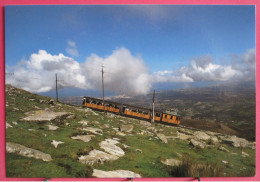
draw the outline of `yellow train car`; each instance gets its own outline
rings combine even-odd
[[[151,121],[152,117],[152,110],[150,109],[133,106],[123,104],[115,102],[107,101],[104,102],[104,106],[103,104],[103,100],[95,98],[89,97],[84,97],[83,100],[83,107],[87,107],[92,108],[97,110],[110,112],[123,115],[125,116],[137,118],[146,120]],[[177,115],[169,114],[158,111],[155,111],[154,121],[162,123],[174,124],[178,125],[181,121],[181,117]]]

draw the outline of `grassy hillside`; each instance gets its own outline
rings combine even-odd
[[[142,121],[108,113],[104,116],[102,112],[94,111],[75,106],[68,105],[63,103],[52,102],[50,98],[32,94],[23,90],[15,88],[10,85],[6,85],[6,122],[9,126],[6,130],[6,141],[22,145],[26,147],[35,149],[45,153],[50,154],[53,160],[49,162],[44,161],[30,157],[21,156],[16,153],[6,153],[6,161],[7,177],[44,177],[48,178],[63,177],[93,177],[93,169],[98,169],[107,171],[116,170],[129,170],[139,174],[143,177],[154,177],[203,176],[253,176],[255,173],[255,150],[247,147],[234,147],[228,144],[218,143],[213,145],[207,140],[208,147],[203,148],[191,146],[189,141],[178,138],[179,127],[158,124],[146,126]],[[116,160],[88,165],[80,163],[78,158],[83,155],[87,155],[94,149],[103,151],[99,144],[102,141],[109,138],[115,138],[121,142],[116,145],[125,151],[125,155]],[[69,112],[70,116],[56,120],[44,122],[36,121],[23,121],[29,112],[44,110],[50,112]],[[103,135],[96,134],[91,141],[87,142],[72,139],[71,136],[91,134],[89,131],[82,130],[84,127],[81,121],[87,121],[87,127],[102,129]],[[174,166],[167,166],[160,161],[171,158],[181,161],[180,165]],[[129,133],[125,132],[118,133],[117,129],[124,124],[133,126],[133,130]],[[168,143],[163,143],[157,136],[158,132],[168,136]],[[53,140],[65,142],[56,148],[51,143]],[[49,130],[48,125],[58,126],[58,130]],[[227,151],[219,150],[220,146],[225,148]]]

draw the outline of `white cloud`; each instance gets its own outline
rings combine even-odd
[[[70,55],[74,57],[78,57],[79,55],[76,44],[75,42],[69,40],[67,43],[68,45],[66,49],[66,52]]]
[[[141,57],[132,55],[128,49],[124,48],[115,49],[108,57],[101,57],[95,54],[93,54],[86,58],[85,62],[80,63],[70,57],[65,56],[61,53],[57,55],[52,55],[43,50],[39,50],[38,53],[33,53],[28,60],[22,59],[15,67],[6,66],[6,72],[14,72],[14,76],[6,76],[6,82],[32,92],[46,92],[55,89],[55,74],[58,73],[58,79],[64,80],[63,82],[58,83],[64,87],[74,87],[86,89],[101,89],[101,66],[104,65],[104,77],[105,89],[120,94],[130,95],[145,94],[149,92],[154,83],[181,82],[211,81],[244,80],[251,80],[255,78],[255,50],[249,50],[244,54],[231,57],[232,65],[222,65],[214,63],[212,57],[208,55],[199,57],[192,59],[189,66],[180,68],[179,70],[169,70],[159,71],[149,74],[149,69]],[[74,46],[74,42],[69,42],[70,46]]]

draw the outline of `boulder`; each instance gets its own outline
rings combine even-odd
[[[119,170],[109,171],[105,171],[94,169],[92,174],[94,177],[103,178],[139,178],[142,176],[138,174],[131,171],[125,170]]]
[[[210,143],[215,145],[215,144],[219,143],[219,141],[217,137],[215,136],[211,136],[210,139]]]
[[[218,150],[226,152],[231,152],[229,150],[222,146],[220,146],[219,145]]]
[[[39,111],[34,111],[26,113],[24,113],[28,116],[20,120],[21,121],[38,122],[43,122],[58,121],[64,118],[65,118],[71,114],[67,112],[56,112],[45,110],[37,110]]]
[[[102,130],[98,128],[88,127],[86,128],[81,129],[87,131],[88,131],[92,133],[92,134],[99,135],[103,135],[103,130]]]
[[[106,140],[99,143],[100,148],[104,149],[106,152],[112,155],[114,155],[120,157],[124,156],[125,154],[125,152],[119,147],[115,145],[119,143],[117,140],[110,139],[106,139]]]
[[[205,141],[210,140],[211,137],[207,134],[204,132],[200,131],[196,131],[195,133],[194,131],[194,135],[197,140],[201,140]]]
[[[177,138],[179,138],[181,140],[188,140],[194,137],[192,135],[188,135],[181,133],[177,131]]]
[[[205,148],[206,145],[203,143],[194,139],[191,139],[190,141],[190,145],[195,146],[193,147]]]
[[[130,133],[133,131],[134,126],[132,125],[121,125],[119,129],[121,132],[125,132]]]
[[[245,139],[234,136],[229,136],[222,138],[222,142],[226,144],[228,144],[234,147],[251,147],[250,141],[249,143],[246,139]]]
[[[111,126],[109,124],[105,124],[103,125],[102,126],[103,129],[107,129]]]
[[[83,127],[87,126],[89,121],[82,120],[82,121],[77,122],[81,124],[82,124]]]
[[[141,130],[140,133],[142,135],[154,136],[154,134],[153,133],[146,130]]]
[[[57,148],[59,144],[63,144],[65,142],[60,141],[52,140],[51,144],[56,148]]]
[[[249,157],[249,154],[245,152],[242,151],[241,155],[242,153],[242,157]]]
[[[89,165],[94,165],[96,163],[102,163],[106,161],[115,160],[116,160],[120,157],[117,156],[105,153],[105,152],[94,149],[95,150],[90,151],[88,155],[82,156],[81,156],[78,158],[81,163]]]
[[[142,125],[146,127],[150,127],[151,125],[151,123],[150,122],[141,120],[140,123],[140,125]]]
[[[76,135],[78,136],[74,136],[70,138],[77,140],[82,140],[83,142],[87,142],[91,141],[92,138],[96,136],[94,135]]]
[[[53,131],[56,130],[60,127],[57,126],[49,125],[47,125],[50,131],[51,130]]]
[[[6,152],[11,153],[15,153],[22,156],[38,159],[45,161],[51,161],[52,159],[50,155],[34,149],[26,147],[22,145],[9,142],[6,142]]]
[[[161,162],[162,163],[168,166],[176,166],[180,165],[181,161],[176,159],[162,159]]]
[[[165,135],[161,133],[157,133],[157,137],[164,143],[168,143],[167,139]]]
[[[12,126],[8,123],[6,121],[6,130],[8,128],[12,128],[14,126]]]

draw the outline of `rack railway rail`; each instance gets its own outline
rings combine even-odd
[[[83,99],[83,107],[86,107],[101,111],[105,111],[129,117],[133,117],[136,118],[151,121],[152,117],[153,119],[152,113],[152,109],[143,108],[120,103],[109,101],[106,100],[104,106],[103,104],[103,100],[95,98],[85,96]],[[181,120],[181,116],[177,115],[170,114],[155,110],[154,115],[154,120],[155,122],[172,124],[179,125],[180,125]]]

